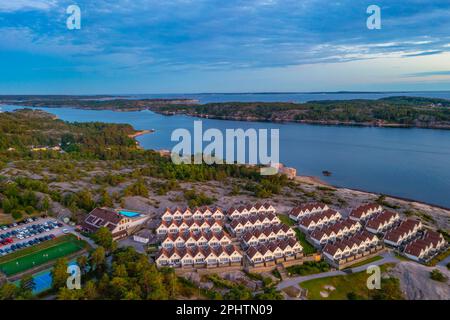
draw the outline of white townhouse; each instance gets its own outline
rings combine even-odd
[[[277,225],[281,223],[280,219],[274,214],[270,213],[266,214],[262,213],[257,214],[252,216],[248,218],[240,218],[232,220],[228,225],[229,231],[236,235],[240,235],[243,231],[250,231],[256,229],[260,229],[266,227]]]
[[[163,213],[162,212],[161,218],[163,221],[170,222],[174,220],[180,221],[183,220],[192,220],[190,219],[199,220],[203,220],[212,218],[216,220],[222,220],[226,217],[223,212],[220,208],[210,208],[207,206],[203,207],[197,208],[192,209],[187,207],[183,208],[178,207],[172,209],[167,207]]]
[[[263,203],[265,204],[257,203],[255,205],[251,205],[234,207],[230,207],[227,211],[226,215],[227,215],[229,219],[233,220],[234,219],[244,218],[248,218],[252,216],[252,215],[264,213],[264,214],[268,214],[270,213],[275,214],[276,210],[274,206],[269,203]]]
[[[284,240],[291,237],[295,237],[296,235],[294,230],[286,225],[282,224],[277,225],[265,227],[261,229],[246,231],[242,233],[241,238],[243,244],[247,247],[257,245],[257,244],[269,242],[277,240]]]
[[[369,231],[376,234],[379,233],[386,231],[390,228],[394,226],[400,219],[400,217],[398,213],[390,211],[384,211],[378,214],[377,214],[367,221],[366,228]]]
[[[329,209],[329,208],[326,204],[318,203],[309,203],[301,206],[295,207],[290,211],[289,216],[291,219],[297,222],[301,219],[308,216],[312,214],[320,213]]]
[[[444,238],[440,233],[434,231],[428,230],[425,234],[422,239],[416,239],[406,246],[404,253],[407,257],[416,261],[424,260],[431,257],[447,246],[447,243]]]
[[[362,229],[362,225],[357,221],[355,221],[348,219],[342,220],[324,228],[320,229],[315,229],[311,234],[311,240],[317,245],[321,245],[338,240],[355,233]]]
[[[383,211],[383,209],[380,205],[376,204],[367,204],[359,207],[355,209],[353,209],[349,216],[350,219],[357,221],[364,221],[370,218],[374,215]]]
[[[333,224],[337,222],[342,218],[341,214],[337,211],[330,209],[322,212],[308,216],[299,220],[298,225],[301,229],[307,232],[311,232],[317,228],[321,228],[327,225]]]
[[[165,239],[161,242],[161,246],[166,249],[176,248],[193,247],[200,246],[198,247],[212,246],[210,247],[226,246],[232,243],[230,236],[223,231],[217,232],[210,231],[208,232],[193,232],[175,233],[177,234],[170,233],[166,234]]]
[[[173,220],[169,222],[163,220],[160,225],[156,229],[156,233],[161,236],[170,233],[174,234],[188,232],[210,232],[208,231],[218,232],[222,231],[223,227],[223,220],[216,220],[209,218],[210,219],[198,220]]]
[[[257,266],[263,264],[271,263],[278,259],[282,259],[287,260],[291,258],[295,258],[296,255],[301,253],[303,249],[299,242],[294,238],[289,238],[285,240],[279,240],[270,242],[266,244],[259,244],[255,246],[251,246],[246,250],[245,254],[248,260],[253,266]]]
[[[226,246],[212,247],[173,248],[169,249],[162,248],[156,258],[156,263],[158,267],[217,267],[235,265],[240,265],[242,262],[242,255],[236,246],[231,245]]]
[[[412,238],[421,230],[423,226],[421,221],[416,220],[408,219],[403,221],[396,227],[390,230],[385,234],[384,241],[387,244],[395,247],[399,246],[403,243],[408,241]]]
[[[330,243],[325,246],[323,250],[323,254],[331,260],[336,261],[352,256],[365,251],[370,248],[379,245],[379,240],[376,235],[370,234],[364,231],[354,235],[348,239],[342,240],[332,244]]]

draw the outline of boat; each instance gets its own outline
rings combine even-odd
[[[323,175],[328,177],[332,175],[332,172],[326,170],[322,171],[322,173]]]

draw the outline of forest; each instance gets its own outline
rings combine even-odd
[[[84,109],[126,111],[148,110],[167,115],[180,114],[221,119],[243,120],[248,121],[271,121],[309,123],[317,124],[366,125],[436,128],[450,129],[450,100],[433,98],[411,97],[403,96],[382,98],[377,100],[336,100],[314,101],[303,103],[279,102],[232,102],[199,104],[197,100],[185,99],[138,99],[92,97],[88,99],[75,96],[44,96],[16,97],[0,96],[0,104],[4,103],[38,107],[71,107]]]

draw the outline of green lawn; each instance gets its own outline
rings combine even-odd
[[[306,261],[303,265],[299,265],[291,266],[286,268],[289,274],[299,275],[303,276],[320,273],[327,272],[330,270],[330,266],[324,261],[314,262],[310,261]]]
[[[304,282],[299,284],[302,287],[308,290],[308,299],[315,300],[347,300],[351,298],[354,299],[370,299],[375,298],[375,294],[379,297],[391,299],[402,299],[402,295],[399,286],[399,282],[396,278],[382,279],[381,290],[369,290],[367,287],[367,280],[370,275],[365,272],[359,272],[359,273],[316,279]],[[380,266],[382,272],[393,265],[386,265]],[[328,294],[328,297],[323,297],[320,292]],[[327,289],[326,286],[333,286],[334,290]]]
[[[0,259],[0,270],[9,276],[19,273],[48,262],[74,253],[82,249],[87,245],[82,241],[77,239],[72,235],[60,237],[39,245],[21,250],[9,255],[5,256]]]
[[[306,255],[312,254],[317,252],[316,248],[306,240],[306,237],[304,233],[298,229],[297,228],[293,230],[296,232],[297,240],[299,241],[303,248],[303,253]]]
[[[289,218],[289,216],[280,214],[278,216],[281,222],[286,225],[293,228],[296,233],[297,239],[300,243],[302,245],[304,254],[306,255],[310,254],[318,252],[317,251],[306,239],[306,238],[305,234],[295,227],[295,222]]]
[[[278,214],[278,217],[282,223],[287,225],[291,227],[295,225],[295,222],[288,217],[290,216],[280,214],[279,216]]]
[[[383,259],[383,257],[381,256],[376,256],[371,258],[354,264],[346,268],[347,269],[353,268],[365,265],[367,265],[373,262],[378,261]]]

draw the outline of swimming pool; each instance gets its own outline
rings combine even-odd
[[[119,214],[120,214],[127,217],[135,217],[140,216],[140,213],[130,211],[120,210],[119,212],[118,210]]]
[[[33,279],[35,284],[35,287],[33,291],[33,295],[36,295],[47,290],[51,289],[52,285],[52,272],[53,268],[50,268],[33,275]],[[68,265],[75,265],[77,264],[76,260],[75,260],[68,262]],[[21,280],[18,280],[13,283],[18,286],[19,286]]]

